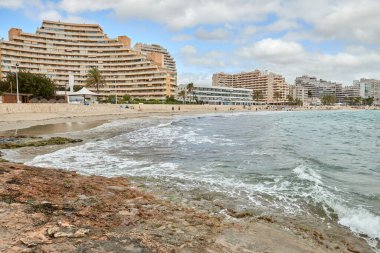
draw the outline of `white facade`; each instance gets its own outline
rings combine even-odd
[[[365,79],[363,78],[359,80],[361,81],[354,81],[354,85],[358,86],[359,87],[360,97],[365,98],[374,97],[375,101],[376,99],[380,99],[380,80],[372,79]]]
[[[183,90],[187,92],[186,101],[197,101],[201,103],[213,105],[253,105],[252,94],[252,89],[237,88],[223,87],[218,87],[214,86],[210,87],[194,86],[193,92],[189,93],[187,91],[186,85],[180,85],[179,91],[183,91]]]

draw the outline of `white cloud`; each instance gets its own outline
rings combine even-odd
[[[353,3],[349,3],[330,13],[323,19],[316,23],[316,32],[328,38],[335,38],[339,39],[342,38],[350,40],[351,39],[356,39],[369,42],[378,42],[380,38],[380,28],[378,20],[378,11],[380,8],[380,1],[356,1]]]
[[[23,11],[26,16],[32,19],[45,20],[49,20],[69,22],[90,23],[96,23],[96,21],[87,20],[79,16],[74,15],[65,13],[59,9],[58,4],[52,1],[36,0],[0,0],[0,8],[17,9]]]
[[[61,13],[55,10],[48,10],[40,13],[38,17],[41,20],[50,20],[55,21],[62,20],[62,17]]]
[[[244,36],[252,36],[257,33],[260,29],[259,27],[250,25],[245,27],[242,30],[241,34]]]
[[[197,50],[194,46],[188,45],[185,46],[180,49],[180,53],[183,55],[195,55],[197,54]]]
[[[198,29],[197,30],[195,33],[196,38],[201,39],[199,40],[214,41],[222,41],[227,39],[230,35],[230,33],[224,28],[217,28],[214,30],[208,31],[202,27]]]
[[[268,32],[278,32],[291,30],[298,29],[301,27],[299,23],[294,20],[279,20],[267,26],[263,27],[263,31],[264,30]]]
[[[131,18],[146,19],[161,23],[172,29],[182,29],[188,27],[192,27],[203,24],[216,24],[241,21],[258,21],[263,19],[268,12],[275,11],[279,6],[277,1],[265,2],[258,0],[245,1],[243,0],[194,0],[190,1],[180,0],[163,0],[159,1],[153,0],[110,0],[106,2],[102,0],[61,0],[60,7],[64,10],[70,13],[79,13],[89,11],[111,10],[120,18],[127,19]]]
[[[286,62],[290,59],[298,58],[299,55],[304,53],[303,47],[299,44],[295,42],[290,42],[279,39],[275,39],[267,38],[255,43],[248,47],[244,47],[238,50],[237,54],[244,58],[264,59],[268,59],[273,60],[280,62]]]
[[[334,39],[353,40],[360,42],[375,43],[380,39],[380,28],[377,21],[378,17],[378,11],[380,8],[380,1],[376,0],[321,0],[315,1],[293,0],[283,1],[283,7],[282,11],[277,13],[281,21],[296,20],[301,20],[310,26],[306,31],[301,31],[298,38],[304,38],[318,40]],[[297,34],[291,35],[296,38]]]
[[[38,6],[39,14],[45,12],[53,13],[53,11],[59,12],[61,16],[68,17],[72,16],[79,17],[81,13],[109,10],[120,19],[140,19],[149,20],[163,24],[172,29],[180,29],[199,26],[214,25],[227,25],[233,28],[236,23],[252,24],[257,21],[264,21],[269,14],[275,14],[279,19],[263,28],[267,31],[287,31],[296,29],[299,38],[318,39],[338,39],[364,41],[370,43],[377,43],[380,39],[380,27],[378,23],[378,11],[380,7],[380,0],[321,0],[315,1],[293,0],[273,0],[269,1],[253,0],[194,0],[190,1],[184,0],[106,0],[62,0],[58,3],[46,0],[0,0],[0,7],[11,8],[27,8],[31,6]],[[246,28],[243,33],[253,35],[256,31],[252,28]],[[302,30],[299,21],[309,25],[309,28]],[[216,36],[222,36],[222,31],[217,31]],[[200,31],[200,37],[208,36]],[[298,37],[293,34],[294,38]]]
[[[168,32],[189,29],[171,37],[171,41],[176,42],[188,41],[186,46],[181,49],[177,61],[179,65],[183,64],[185,69],[190,68],[210,71],[240,67],[245,70],[257,68],[274,70],[285,75],[290,83],[296,75],[313,74],[328,79],[349,83],[352,79],[362,75],[380,78],[380,45],[380,27],[378,20],[379,0],[320,0],[316,1],[294,0],[190,0],[106,0],[60,0],[56,2],[48,0],[0,0],[0,8],[19,9],[34,19],[51,19],[72,22],[89,22],[82,19],[83,14],[99,11],[110,11],[109,18],[115,17],[121,20],[132,19],[153,21],[169,28]],[[225,40],[231,37],[234,42],[227,46],[228,52],[211,43]],[[304,41],[314,41],[315,46],[311,51]],[[198,52],[197,48],[213,47],[212,51]],[[275,39],[273,33],[286,33],[286,35]],[[329,43],[340,45],[333,49],[329,48]],[[209,41],[206,46],[200,47],[203,40]],[[275,18],[268,19],[268,15]],[[190,45],[190,40],[195,45]]]
[[[191,40],[193,39],[193,36],[188,34],[179,34],[174,36],[170,39],[174,42],[181,42]]]
[[[187,84],[191,82],[195,84],[195,85],[206,86],[211,86],[212,82],[212,74],[211,72],[207,73],[201,73],[187,72],[183,72],[178,74],[178,83],[181,84]]]
[[[190,45],[186,45],[180,49],[180,60],[184,63],[190,66],[200,66],[209,68],[213,69],[226,66],[225,65],[224,56],[225,56],[223,52],[217,51],[211,51],[204,53],[198,53],[198,51],[195,47]]]
[[[18,9],[22,7],[25,1],[23,0],[0,0],[0,8],[7,8],[14,9]]]

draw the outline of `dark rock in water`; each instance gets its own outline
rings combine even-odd
[[[18,139],[16,139],[12,141],[0,142],[0,149],[14,149],[24,147],[37,147],[51,145],[62,145],[66,144],[82,142],[82,140],[80,139],[73,139],[61,137],[52,137],[52,138],[44,140],[32,140],[26,139],[21,141]]]

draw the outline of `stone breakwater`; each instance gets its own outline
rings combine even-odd
[[[273,218],[263,217],[252,219],[240,218],[232,218],[228,220],[160,199],[144,192],[122,177],[108,178],[97,176],[84,176],[76,173],[61,170],[36,168],[12,163],[0,163],[0,252],[83,252],[89,250],[99,252],[268,252],[371,252],[364,241],[349,235],[342,237],[331,236],[315,229],[301,227],[285,228]],[[236,217],[246,217],[237,213]]]

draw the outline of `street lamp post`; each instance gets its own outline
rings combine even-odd
[[[18,68],[19,64],[17,62],[16,64],[16,88],[17,92],[16,90],[17,95],[16,93],[17,99],[17,103],[21,103],[20,99],[19,98],[19,92],[18,77]]]

